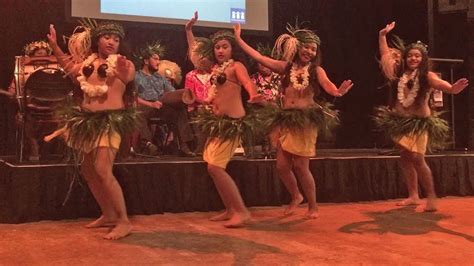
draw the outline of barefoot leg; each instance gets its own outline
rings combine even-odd
[[[115,212],[103,193],[101,192],[100,187],[99,177],[95,171],[94,166],[95,156],[91,153],[85,155],[83,163],[81,165],[81,172],[88,185],[90,190],[97,202],[101,210],[102,214],[98,219],[84,226],[87,228],[92,228],[103,227],[111,224],[114,225],[117,219]]]
[[[232,216],[229,221],[225,223],[224,226],[228,228],[239,228],[245,226],[251,219],[250,213],[248,212],[243,212],[241,213],[236,213],[232,215]]]
[[[116,151],[112,149],[99,147],[96,152],[96,159],[94,167],[96,173],[99,178],[98,183],[98,189],[100,196],[101,194],[113,212],[117,222],[111,232],[103,237],[106,239],[118,239],[127,236],[131,231],[131,225],[128,219],[123,192],[112,171],[114,158],[115,160]]]
[[[116,223],[116,219],[111,219],[103,215],[102,214],[99,218],[92,222],[86,225],[85,224],[85,228],[91,228],[108,227],[114,227]]]
[[[246,208],[237,186],[233,180],[223,168],[216,166],[212,165],[208,165],[208,170],[221,197],[227,209],[224,213],[212,218],[215,220],[229,220],[227,224],[234,225],[238,224],[242,224],[251,216]]]
[[[109,240],[116,240],[125,237],[129,235],[132,229],[132,227],[131,223],[127,220],[128,221],[122,221],[118,222],[114,228],[112,229],[110,233],[106,234],[103,238]]]
[[[232,211],[228,210],[224,210],[226,211],[219,213],[220,214],[214,216],[208,219],[211,221],[226,221],[230,219],[231,219],[232,215]]]
[[[437,210],[437,198],[435,197],[428,197],[427,200],[426,205],[424,209],[425,212],[436,212]]]
[[[404,177],[408,192],[409,195],[408,198],[396,204],[398,206],[419,205],[419,201],[420,201],[419,197],[418,186],[418,175],[414,163],[414,157],[415,153],[404,150],[401,153],[400,162],[401,170]]]
[[[284,214],[287,215],[292,214],[299,205],[303,200],[303,197],[300,192],[297,185],[297,181],[295,176],[292,170],[291,171],[293,164],[292,155],[282,150],[280,145],[277,150],[276,161],[276,165],[279,177],[282,181],[286,188],[290,194],[292,199],[288,207],[285,209]]]
[[[305,216],[306,219],[315,219],[319,218],[319,209],[317,208],[313,208],[315,209],[309,209]]]
[[[306,218],[313,219],[318,218],[319,214],[316,199],[316,183],[314,178],[309,168],[309,157],[295,156],[294,161],[294,167],[295,171],[303,189],[303,191],[308,201],[308,211],[305,216]]]
[[[418,198],[409,198],[411,197],[407,198],[401,201],[396,204],[398,206],[408,206],[419,205],[420,203],[420,199]]]

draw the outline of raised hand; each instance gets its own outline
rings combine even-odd
[[[117,55],[117,62],[115,71],[118,78],[122,80],[122,81],[126,81],[130,71],[131,66],[131,62],[124,56],[120,55]],[[126,83],[128,82],[123,82]]]
[[[233,26],[234,30],[234,35],[236,39],[239,39],[241,36],[241,28],[240,24],[236,24]]]
[[[386,25],[386,27],[380,30],[379,33],[380,35],[384,35],[384,36],[386,35],[395,28],[395,22],[391,22],[391,23]]]
[[[198,11],[195,11],[194,13],[194,17],[189,20],[186,24],[185,26],[185,30],[190,30],[196,22],[198,19]]]
[[[57,45],[57,38],[56,31],[53,24],[50,24],[49,29],[49,34],[47,34],[47,38],[50,45],[50,46]]]
[[[462,78],[458,80],[453,84],[452,85],[451,90],[453,94],[457,94],[461,92],[463,90],[469,85],[469,81],[465,78]]]
[[[353,86],[354,85],[351,80],[347,80],[343,81],[341,85],[340,85],[338,89],[339,95],[340,96],[342,96],[346,94]]]

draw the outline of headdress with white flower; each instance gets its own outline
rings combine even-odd
[[[283,60],[291,62],[294,58],[298,51],[298,49],[302,44],[309,43],[314,43],[319,46],[321,42],[319,37],[312,31],[308,29],[300,29],[298,25],[294,26],[287,24],[286,28],[288,32],[283,34],[278,37],[273,48],[272,57]]]
[[[24,52],[26,56],[30,56],[33,55],[34,51],[38,50],[39,49],[44,49],[46,50],[48,55],[51,55],[52,51],[52,50],[48,43],[44,41],[34,41],[24,46]]]

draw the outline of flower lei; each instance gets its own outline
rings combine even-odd
[[[417,75],[417,69],[410,74],[408,74],[404,73],[400,79],[398,83],[397,92],[397,96],[398,100],[402,105],[405,108],[410,106],[413,104],[416,97],[418,93],[418,91],[420,87],[419,83],[419,79]],[[409,89],[407,88],[407,83],[411,81],[413,81],[413,85],[408,94],[405,97],[405,89]]]
[[[90,97],[98,97],[104,95],[108,91],[108,87],[105,79],[102,85],[94,85],[88,82],[86,77],[82,71],[82,67],[91,65],[98,57],[97,53],[93,53],[83,61],[81,65],[81,69],[80,74],[77,79],[80,83],[81,90]],[[115,75],[115,70],[117,62],[118,54],[112,54],[107,57],[106,62],[107,67],[106,74],[107,78],[111,77]]]
[[[297,75],[297,68],[296,64],[293,64],[290,71],[290,81],[292,85],[295,90],[299,91],[303,90],[309,86],[309,71],[308,71],[310,64],[307,64],[307,65],[303,67],[303,72],[301,75]],[[303,79],[302,83],[299,82],[299,77]]]
[[[216,80],[215,80],[217,77],[225,72],[226,68],[234,63],[234,59],[230,59],[218,67],[214,67],[214,68],[211,74],[212,84],[208,91],[208,95],[206,100],[207,102],[211,102],[215,97],[217,93],[216,82]]]

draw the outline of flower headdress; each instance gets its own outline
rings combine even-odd
[[[106,21],[98,23],[94,19],[85,18],[79,21],[81,25],[75,28],[73,34],[69,37],[68,46],[69,51],[71,55],[73,61],[77,63],[82,63],[92,52],[91,47],[92,41],[96,39],[105,34],[114,34],[118,36],[122,39],[125,37],[124,31],[122,26],[115,22],[110,21]]]
[[[91,32],[92,38],[97,38],[105,34],[114,34],[118,36],[122,39],[125,37],[125,33],[123,27],[119,24],[115,22],[111,21],[105,21],[100,23],[95,26],[97,27],[92,28]]]
[[[157,54],[160,58],[164,56],[165,52],[165,48],[158,39],[155,41],[146,45],[145,47],[140,49],[133,54],[134,60],[137,66],[139,66],[143,64],[143,60],[146,59],[150,58],[153,54]]]
[[[34,52],[36,50],[40,49],[44,49],[47,51],[48,55],[51,55],[52,51],[52,50],[48,43],[44,41],[34,41],[30,43],[24,46],[24,52],[26,56],[31,56]]]
[[[235,38],[234,34],[230,31],[226,30],[220,30],[222,31],[218,31],[210,36],[210,38],[213,44],[215,44],[219,41],[224,39],[230,41],[231,43],[235,43]]]
[[[196,37],[193,46],[189,48],[189,53],[188,55],[190,59],[194,66],[196,66],[199,64],[199,60],[203,58],[206,58],[212,61],[214,61],[213,43],[209,38],[200,37]]]
[[[416,49],[420,50],[423,54],[428,54],[428,46],[424,43],[418,40],[417,42],[409,44],[405,49],[406,51],[407,52],[412,49]]]
[[[298,25],[294,26],[287,24],[286,28],[288,32],[283,34],[278,37],[273,48],[272,55],[275,58],[282,59],[288,61],[293,61],[294,57],[297,53],[298,49],[302,44],[309,43],[314,43],[319,46],[321,42],[319,37],[312,31],[308,29],[300,29]]]

